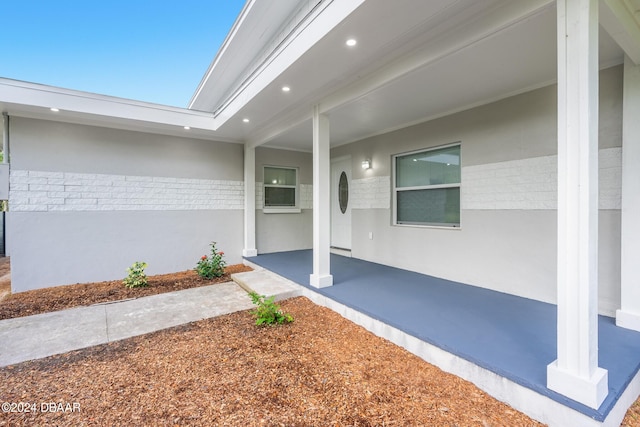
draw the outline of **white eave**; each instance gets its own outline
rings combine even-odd
[[[213,115],[209,113],[109,96],[8,79],[0,78],[0,112],[15,116],[26,117],[91,125],[164,134],[177,135],[196,138],[237,142],[233,137],[217,135],[215,131]],[[190,128],[187,134],[185,127]],[[51,111],[52,107],[59,111]]]
[[[298,15],[324,0],[290,0],[266,1],[248,0],[235,22],[196,90],[187,108],[212,112],[218,108],[220,104],[234,92],[246,76],[246,72],[267,53],[273,49],[272,43],[278,39],[279,35],[290,31],[286,24]]]

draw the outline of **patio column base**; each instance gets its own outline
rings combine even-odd
[[[591,378],[583,378],[557,367],[557,360],[547,366],[547,386],[548,388],[594,409],[598,409],[608,394],[608,371],[597,366]]]
[[[311,274],[310,277],[310,285],[317,288],[321,288],[328,287],[333,285],[333,276],[331,275],[325,275]]]
[[[616,326],[622,327],[628,329],[634,330],[640,332],[640,314],[622,310],[616,310]]]
[[[242,253],[243,257],[254,257],[258,255],[258,253],[257,249],[243,249]]]

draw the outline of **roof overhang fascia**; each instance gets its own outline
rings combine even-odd
[[[307,14],[323,2],[330,2],[334,0],[248,0],[239,15],[206,72],[188,105],[190,109],[206,111],[215,111],[229,98],[263,60],[270,52],[299,22]]]
[[[625,52],[628,57],[636,64],[640,64],[640,1],[636,0],[600,0],[599,17],[600,23],[603,27]]]
[[[229,49],[231,44],[254,5],[257,0],[248,0],[243,7],[232,27],[225,38],[221,46],[195,91],[188,105],[188,108],[194,108],[194,105],[197,104],[203,90],[208,87],[213,72],[223,59]]]
[[[0,79],[0,110],[11,115],[104,126],[108,127],[170,134],[174,132],[183,132],[185,127],[191,128],[194,132],[187,136],[215,140],[213,115],[209,113],[174,107],[107,96],[8,79]],[[59,112],[52,112],[50,108],[57,108]]]
[[[250,101],[319,41],[329,33],[366,0],[341,0],[327,2],[324,6],[313,11],[271,54],[268,58],[237,90],[228,98],[224,104],[217,108],[215,115],[216,128],[220,127],[228,120],[233,117]]]

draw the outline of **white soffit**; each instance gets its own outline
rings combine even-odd
[[[556,12],[553,4],[549,4],[538,11],[460,49],[431,61],[427,61],[425,65],[370,90],[361,92],[346,103],[336,103],[334,108],[328,110],[331,118],[331,145],[336,146],[484,104],[554,83],[556,79]],[[311,147],[310,120],[301,116],[289,127],[282,126],[282,132],[262,133],[267,146],[309,151]],[[601,31],[600,56],[601,66],[606,67],[621,63],[623,56],[622,51],[605,32]],[[431,55],[428,43],[422,51],[417,50],[416,55]],[[339,91],[347,92],[352,89],[348,87]]]

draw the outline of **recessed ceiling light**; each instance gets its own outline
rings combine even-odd
[[[242,121],[245,123],[249,123],[250,120],[248,118],[244,118]]]
[[[282,89],[283,92],[289,92],[291,90],[289,86],[283,86]]]
[[[58,112],[61,111],[57,108],[52,107],[51,109],[50,107],[50,111],[54,112]]]
[[[357,43],[358,42],[354,39],[349,39],[346,41],[346,45],[350,47],[352,47],[356,45]]]
[[[190,130],[191,128],[188,126],[184,126],[185,131],[186,130]]]

